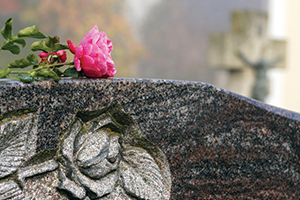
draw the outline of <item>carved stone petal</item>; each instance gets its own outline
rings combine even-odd
[[[108,153],[109,143],[109,136],[106,129],[99,129],[92,134],[90,134],[90,135],[82,145],[82,146],[77,153],[77,160],[76,158],[77,164],[81,167],[89,167],[89,166],[97,163],[101,160],[105,158],[106,154]]]
[[[161,176],[161,172],[158,166],[152,157],[144,150],[140,148],[134,148],[132,149],[124,150],[123,154],[124,162],[123,159],[120,163],[120,177],[122,181],[124,189],[125,189],[126,193],[139,199],[145,199],[154,200],[165,199],[165,195],[162,193],[166,192],[163,182],[163,177]]]
[[[23,193],[19,187],[14,181],[10,180],[11,181],[0,182],[0,199],[3,200],[8,199],[21,200],[25,200],[25,197]]]
[[[21,117],[15,120],[11,120],[2,124],[0,122],[0,164],[0,178],[4,177],[11,174],[17,170],[22,163],[25,158],[26,150],[26,145],[27,137],[32,127],[32,120],[33,116],[29,114],[29,116],[25,118]]]
[[[77,119],[76,120],[67,130],[66,133],[67,137],[63,140],[62,145],[61,153],[63,156],[68,162],[68,164],[73,163],[73,158],[74,142],[76,135],[79,133],[82,128],[83,124],[81,120]]]
[[[64,173],[60,168],[58,176],[60,183],[58,186],[59,189],[67,191],[73,198],[84,199],[86,195],[85,189],[83,187],[79,186],[74,182],[68,179]]]
[[[107,196],[104,197],[100,200],[132,200],[132,198],[131,198],[127,195],[122,187],[118,186],[117,186],[113,192]]]
[[[108,154],[106,158],[109,162],[113,163],[117,162],[117,158],[119,158],[119,154],[120,146],[118,139],[119,141],[119,136],[117,135],[111,135],[110,138],[110,145]]]
[[[115,163],[116,164],[112,164],[106,159],[101,160],[101,162],[97,164],[87,168],[80,168],[80,171],[84,174],[91,178],[95,179],[99,179],[103,177],[110,172],[117,169],[118,167],[118,165],[117,165],[120,159],[119,157]]]
[[[77,178],[77,179],[80,183],[82,185],[89,191],[88,194],[91,199],[98,198],[111,193],[114,189],[119,176],[118,175],[118,171],[114,171],[114,172],[108,174],[104,177],[99,180],[95,180],[91,179],[80,173],[80,172],[76,167],[73,172]]]
[[[120,159],[120,155],[119,151],[120,149],[120,145],[118,141],[119,137],[118,135],[112,135],[111,133],[110,138],[109,147],[106,159],[98,159],[100,162],[94,164],[86,167],[87,168],[80,168],[80,171],[91,178],[95,179],[99,179],[103,177],[110,172],[117,169]],[[92,160],[96,160],[96,158]]]

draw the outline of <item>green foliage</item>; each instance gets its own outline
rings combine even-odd
[[[30,38],[43,39],[47,37],[43,34],[44,33],[39,32],[39,30],[34,24],[33,26],[25,28],[19,31],[18,36],[20,38]]]
[[[13,54],[18,55],[20,52],[20,47],[12,42],[5,42],[2,47],[2,50],[8,50]]]
[[[46,40],[45,45],[50,48],[51,48],[57,43],[60,41],[60,38],[57,36],[52,37],[48,36]]]
[[[32,44],[30,48],[32,51],[40,51],[49,52],[50,50],[51,49],[47,46],[46,46],[45,42],[46,43],[45,41],[37,41],[33,43]]]
[[[30,75],[29,75],[25,77],[24,77],[19,73],[17,77],[20,81],[26,83],[30,83],[34,81],[34,77],[33,77]]]
[[[19,44],[24,48],[26,46],[26,42],[23,38],[19,38],[14,36],[12,40],[9,41],[15,43]]]
[[[0,70],[0,78],[6,78],[7,76],[11,71],[11,70],[12,69],[8,68],[4,70]]]
[[[0,50],[7,50],[14,54],[19,54],[21,50],[19,46],[26,47],[26,42],[23,38],[47,39],[45,40],[39,40],[32,43],[30,49],[33,51],[42,51],[46,53],[42,59],[43,62],[39,61],[35,54],[30,54],[25,58],[18,59],[9,63],[9,64],[5,70],[0,70],[0,78],[8,78],[10,74],[17,74],[17,78],[10,77],[10,78],[19,80],[25,83],[30,83],[36,81],[48,79],[54,79],[57,83],[60,79],[60,77],[72,77],[77,78],[82,77],[81,73],[77,71],[75,67],[69,68],[63,72],[56,68],[65,65],[74,65],[74,62],[66,63],[59,63],[61,62],[60,58],[56,59],[54,53],[60,50],[69,49],[68,46],[59,43],[61,39],[57,36],[52,37],[43,35],[35,25],[30,27],[24,28],[18,32],[17,36],[13,36],[13,21],[11,17],[5,22],[5,26],[1,29],[1,34],[6,41],[4,42],[2,46],[0,44]],[[28,71],[12,71],[12,69],[19,68],[23,69],[32,65],[33,69]],[[21,74],[26,74],[24,76]]]
[[[63,74],[65,75],[63,76],[75,78],[79,78],[82,77],[81,73],[77,71],[75,67],[71,67],[73,68],[69,68],[65,70]]]
[[[5,40],[7,40],[0,49],[1,50],[7,50],[14,54],[18,55],[20,52],[20,48],[17,44],[21,45],[23,47],[27,46],[26,45],[26,41],[22,38],[34,38],[41,39],[46,38],[46,36],[40,32],[36,26],[27,27],[27,28],[20,30],[17,36],[13,36],[13,22],[12,18],[10,18],[5,22],[5,26],[2,28],[1,33],[1,34]]]
[[[57,68],[53,68],[53,71],[59,76],[63,76],[65,74]]]
[[[9,18],[5,23],[5,25],[1,31],[1,33],[4,39],[8,40],[13,38],[12,26],[12,22],[13,22],[12,18]]]
[[[10,62],[8,66],[8,68],[25,68],[29,66],[36,65],[40,62],[38,60],[36,56],[37,55],[31,54],[29,55],[25,58],[24,58]]]
[[[60,77],[53,71],[49,69],[44,70],[36,71],[36,72],[35,76],[37,77],[46,78],[51,78],[55,80],[57,83],[60,79]]]
[[[69,49],[69,47],[65,45],[60,44],[56,44],[51,48],[51,52],[50,50],[51,54],[53,52],[58,52],[56,51],[62,50]]]

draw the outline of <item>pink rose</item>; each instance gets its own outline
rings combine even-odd
[[[111,57],[111,51],[113,50],[112,41],[108,39],[108,38],[105,32],[99,32],[97,25],[95,25],[84,37],[78,47],[71,41],[67,39],[68,46],[71,52],[75,54],[74,61],[75,66],[78,72],[79,71],[83,70],[85,76],[90,77],[98,78],[99,77],[113,77],[116,72],[115,66],[113,61]]]
[[[67,60],[66,51],[62,50],[59,50],[59,51],[49,54],[53,56],[51,57],[50,55],[49,60],[49,64],[53,64],[54,62],[58,57],[58,63],[63,63]],[[38,55],[41,59],[41,63],[42,63],[47,59],[48,55],[48,53],[42,52]]]

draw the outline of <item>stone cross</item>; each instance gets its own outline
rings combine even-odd
[[[281,57],[282,59],[274,64],[271,68],[284,68],[285,64],[285,58],[284,60],[286,42],[282,40],[273,40],[268,37],[267,26],[268,28],[268,15],[262,12],[246,11],[233,11],[231,18],[231,27],[229,33],[214,33],[210,35],[210,41],[208,59],[209,66],[213,69],[222,69],[227,71],[228,75],[228,79],[227,84],[221,86],[229,90],[246,96],[251,96],[252,89],[255,85],[257,78],[255,70],[250,68],[237,54],[240,52],[246,57],[248,61],[253,63],[258,62],[262,59],[269,61]],[[257,96],[253,96],[252,97],[257,98]],[[258,99],[263,100],[264,98]]]
[[[277,64],[281,59],[281,57],[278,57],[271,61],[267,61],[263,58],[262,58],[256,62],[252,62],[248,60],[245,56],[245,55],[240,52],[239,51],[238,55],[241,60],[247,65],[251,67],[254,71],[256,80],[254,85],[252,89],[252,93],[251,97],[257,100],[264,102],[265,98],[266,97],[268,92],[267,79],[267,70]]]

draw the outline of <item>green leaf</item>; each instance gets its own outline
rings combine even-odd
[[[51,78],[55,80],[57,83],[60,79],[60,78],[56,73],[49,69],[41,71],[37,71],[36,76],[36,77]]]
[[[48,53],[50,49],[50,48],[46,46],[45,41],[37,41],[33,43],[32,44],[30,48],[32,51],[40,51],[40,50]]]
[[[0,70],[0,78],[5,78],[11,71],[11,69],[9,68],[4,69],[6,70]]]
[[[82,77],[81,73],[77,71],[75,67],[71,67],[73,68],[69,68],[64,71],[64,76],[69,77],[77,78]]]
[[[9,41],[12,42],[22,45],[23,49],[26,45],[26,43],[24,39],[16,37],[13,37],[13,39]]]
[[[54,69],[53,67],[53,71],[59,76],[62,76],[64,73],[55,67]]]
[[[69,49],[68,46],[60,44],[55,44],[51,49],[51,53],[54,52],[56,52],[60,50]]]
[[[43,34],[44,33],[39,32],[39,30],[34,24],[33,26],[25,28],[19,31],[18,36],[19,38],[23,37],[28,38],[32,38],[43,39],[47,37]]]
[[[46,43],[45,43],[47,47],[51,48],[57,43],[60,41],[60,38],[57,36],[52,37],[48,36],[46,40]]]
[[[25,77],[24,77],[19,73],[17,76],[17,77],[21,82],[30,83],[34,81],[34,78],[30,75],[29,75]]]
[[[36,65],[40,63],[39,62],[35,54],[30,54],[26,57],[29,62],[31,62],[32,65]]]
[[[5,25],[1,31],[1,33],[4,39],[8,40],[13,38],[12,26],[12,22],[13,22],[12,18],[9,18],[5,23]]]
[[[20,53],[20,47],[12,42],[5,42],[2,47],[3,50],[8,50],[12,53],[16,55]]]
[[[26,58],[19,59],[11,62],[10,62],[8,66],[10,68],[25,68],[29,66],[38,64],[38,62],[37,57],[33,54],[28,55]]]

